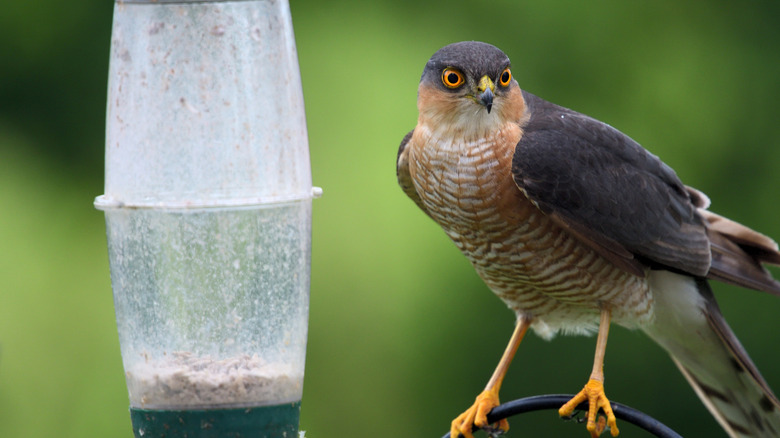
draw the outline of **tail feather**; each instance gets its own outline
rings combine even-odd
[[[707,278],[713,279],[739,286],[766,292],[780,296],[780,285],[762,265],[763,263],[780,266],[780,254],[777,243],[767,236],[734,221],[707,210],[710,205],[710,200],[704,193],[692,187],[686,186],[689,198],[706,224],[712,257],[711,265]]]
[[[706,280],[699,280],[666,271],[653,271],[650,279],[656,301],[656,318],[653,324],[644,328],[648,335],[669,352],[676,364],[705,405],[730,436],[742,438],[767,438],[780,436],[780,403],[767,384],[723,318]]]
[[[707,224],[707,231],[711,246],[712,262],[708,277],[714,279],[739,286],[762,291],[780,296],[780,285],[762,265],[764,263],[775,265],[780,265],[780,254],[777,243],[768,237],[729,219],[703,209],[698,209]]]

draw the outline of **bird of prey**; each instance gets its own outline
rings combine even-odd
[[[516,328],[494,373],[472,406],[451,423],[451,437],[472,437],[472,427],[507,431],[507,421],[487,425],[486,413],[499,404],[498,393],[509,364],[528,328],[547,340],[557,333],[598,333],[592,374],[583,389],[559,410],[560,416],[570,416],[578,403],[589,401],[587,429],[594,438],[608,428],[614,437],[619,431],[604,389],[603,364],[610,322],[642,330],[668,352],[711,413],[731,437],[780,437],[780,403],[724,320],[708,284],[709,278],[780,296],[780,285],[761,264],[780,264],[778,245],[768,237],[707,210],[710,201],[702,192],[682,184],[673,170],[626,135],[604,123],[521,90],[512,74],[509,57],[496,47],[482,42],[461,42],[442,47],[426,62],[418,90],[418,119],[416,127],[403,138],[397,156],[397,179],[404,192],[445,231],[467,258],[490,289],[517,315]]]

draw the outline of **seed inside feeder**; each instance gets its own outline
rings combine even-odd
[[[126,372],[127,382],[132,406],[147,409],[158,409],[234,407],[271,405],[299,401],[302,395],[303,374],[295,373],[291,366],[277,363],[269,363],[256,356],[243,355],[235,357],[217,360],[209,356],[198,356],[190,352],[181,351],[165,356],[161,359],[148,359],[139,361]]]

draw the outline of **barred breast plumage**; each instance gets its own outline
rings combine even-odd
[[[522,133],[518,124],[508,124],[487,137],[468,142],[460,135],[440,136],[423,124],[416,128],[407,147],[409,156],[409,170],[416,190],[427,211],[471,262],[485,283],[516,313],[532,317],[534,330],[542,337],[549,338],[561,329],[567,332],[588,332],[598,329],[599,308],[608,304],[613,310],[613,317],[616,322],[632,327],[650,320],[653,315],[653,299],[646,280],[620,270],[556,225],[525,197],[511,178],[511,165],[514,149]]]

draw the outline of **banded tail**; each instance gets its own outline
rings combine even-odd
[[[650,280],[656,299],[656,321],[645,329],[649,336],[669,352],[676,364],[707,408],[731,437],[767,438],[780,436],[780,403],[721,314],[707,280],[695,278],[666,271],[651,271]],[[763,268],[762,263],[780,264],[780,255],[774,241],[740,224],[707,211],[705,199],[698,209],[707,222],[713,260],[708,278],[774,294],[780,296],[780,284]]]

